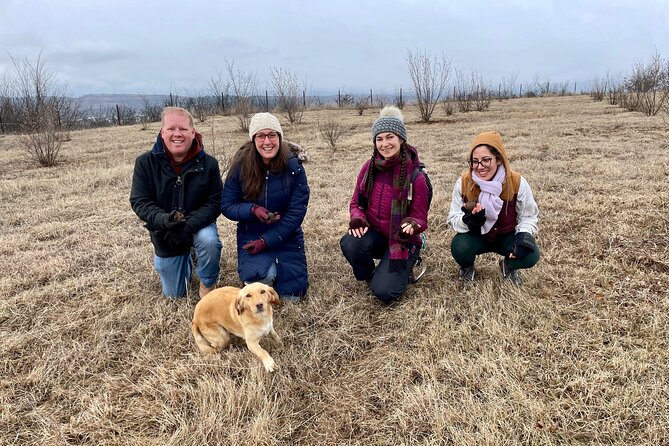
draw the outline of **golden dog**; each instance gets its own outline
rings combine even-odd
[[[272,357],[258,343],[263,336],[270,334],[276,342],[282,343],[273,327],[273,304],[281,304],[278,295],[272,287],[258,282],[247,285],[241,289],[229,286],[216,289],[204,296],[195,307],[192,325],[192,332],[198,347],[203,353],[215,353],[226,347],[230,343],[232,334],[244,339],[250,351],[260,358],[266,370],[272,372],[278,367]]]

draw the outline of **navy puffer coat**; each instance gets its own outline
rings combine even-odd
[[[302,296],[306,293],[308,286],[307,266],[304,243],[304,236],[301,225],[306,214],[310,193],[304,168],[296,156],[290,156],[286,171],[278,173],[267,172],[261,194],[255,202],[243,198],[243,182],[240,177],[238,167],[230,173],[224,184],[221,206],[222,214],[227,218],[237,222],[238,271],[241,281],[252,282],[260,280],[264,277],[272,263],[276,263],[277,271],[274,287],[279,295],[291,295]],[[254,204],[265,207],[269,212],[278,212],[281,217],[279,221],[271,224],[261,223],[254,215],[251,209]],[[262,235],[267,247],[262,251],[253,255],[241,249],[247,242],[259,239]]]

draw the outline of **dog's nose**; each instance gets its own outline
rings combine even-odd
[[[263,303],[257,303],[256,306],[257,309],[259,310],[263,310]]]

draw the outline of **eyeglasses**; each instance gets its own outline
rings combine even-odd
[[[259,133],[258,132],[255,136],[255,140],[259,142],[264,142],[265,139],[268,138],[272,141],[274,141],[278,139],[279,135],[275,132],[265,134]]]
[[[492,161],[495,158],[491,157],[485,157],[480,160],[472,159],[470,161],[470,166],[473,168],[477,168],[477,166],[485,167],[489,167],[491,165]]]

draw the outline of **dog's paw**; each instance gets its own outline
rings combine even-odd
[[[272,358],[270,358],[262,362],[264,366],[266,371],[270,372],[274,372],[278,367],[278,366]]]

